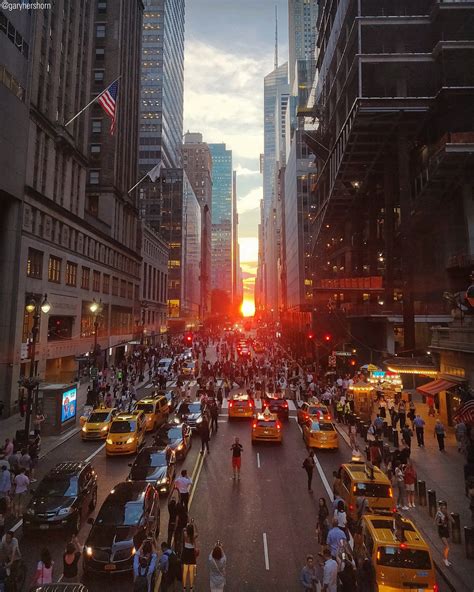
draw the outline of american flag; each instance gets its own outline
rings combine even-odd
[[[453,419],[457,422],[462,422],[468,425],[474,425],[474,399],[470,399],[462,404],[455,413]]]
[[[115,127],[116,111],[116,105],[118,89],[118,81],[115,81],[99,96],[98,101],[99,103],[107,114],[112,120],[110,132],[113,135]]]

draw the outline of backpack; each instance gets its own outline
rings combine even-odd
[[[166,573],[168,583],[176,582],[175,580],[181,581],[182,571],[181,562],[177,555],[173,550],[168,554],[168,569]]]
[[[138,569],[138,573],[134,581],[133,592],[148,592],[148,577],[147,579],[149,567],[148,561],[145,568],[143,565],[142,558],[140,558],[139,566]]]

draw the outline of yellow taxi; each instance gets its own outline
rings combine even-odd
[[[348,510],[348,515],[355,520],[357,519],[357,498],[364,496],[371,511],[377,511],[382,510],[395,513],[396,509],[391,483],[387,476],[378,468],[369,463],[351,462],[340,466],[339,473],[342,485],[341,490],[341,495]]]
[[[196,370],[196,365],[194,361],[188,361],[183,364],[183,365],[181,369],[181,372],[183,376],[188,377],[194,377]]]
[[[269,441],[282,443],[282,425],[276,414],[272,414],[268,409],[263,413],[258,413],[252,423],[252,444],[259,441]]]
[[[235,418],[251,418],[254,416],[255,408],[254,400],[250,398],[248,394],[242,393],[238,393],[233,396],[229,401],[228,406],[228,417],[229,421]]]
[[[320,422],[309,417],[303,424],[302,428],[304,440],[308,448],[327,449],[337,449],[339,446],[338,434],[334,426],[331,422]]]
[[[370,557],[374,567],[378,592],[397,592],[405,590],[419,590],[437,592],[438,588],[436,582],[434,566],[429,547],[412,521],[403,517],[399,514],[390,515],[370,514],[362,517],[362,525],[363,545],[360,550],[361,554],[367,553]]]
[[[84,440],[91,440],[106,439],[113,419],[117,414],[117,410],[113,408],[98,408],[93,410],[91,414],[86,419],[82,426],[81,433],[81,438]]]
[[[136,453],[140,447],[144,442],[146,427],[146,419],[144,413],[138,409],[130,413],[119,413],[112,421],[106,441],[106,455],[120,455]]]
[[[332,419],[330,412],[327,406],[321,403],[316,399],[311,399],[307,402],[302,402],[297,411],[297,420],[300,425],[303,425],[305,421],[309,419],[331,421]]]
[[[167,421],[169,416],[169,407],[167,398],[164,395],[156,398],[155,397],[143,399],[139,401],[135,404],[135,409],[143,412],[146,420],[146,431],[152,431],[156,429]]]

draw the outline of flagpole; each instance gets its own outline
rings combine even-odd
[[[133,187],[129,189],[127,193],[131,193],[137,186],[143,182],[148,175],[148,171]]]
[[[91,105],[96,101],[107,91],[110,86],[119,80],[122,76],[121,74],[119,77],[112,82],[100,93],[93,99],[81,110],[71,119],[65,124],[64,123],[64,127],[66,127],[71,123],[78,117]]]

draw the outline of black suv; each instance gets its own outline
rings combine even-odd
[[[26,509],[23,516],[23,529],[27,531],[35,529],[39,530],[60,529],[68,528],[77,533],[80,529],[83,517],[95,508],[97,501],[97,476],[90,462],[62,462],[49,472],[32,492],[33,496]]]
[[[141,450],[134,462],[129,464],[131,470],[128,479],[131,481],[144,481],[154,484],[159,493],[169,493],[174,482],[176,456],[173,450],[168,446],[150,446]]]
[[[288,402],[280,393],[270,394],[266,393],[262,400],[262,413],[268,408],[272,414],[276,414],[281,421],[289,421],[289,411]]]
[[[143,481],[137,482],[128,481],[120,483],[113,488],[105,500],[95,520],[89,518],[89,522],[93,525],[84,545],[83,566],[84,574],[101,573],[123,573],[133,570],[133,556],[147,537],[158,543],[160,524],[160,514],[159,495],[157,489],[152,485]]]

